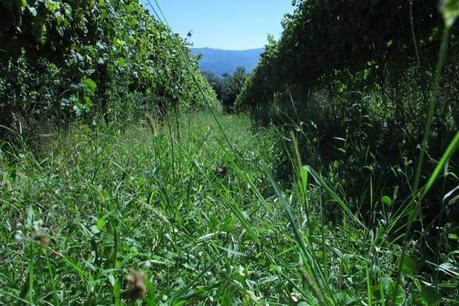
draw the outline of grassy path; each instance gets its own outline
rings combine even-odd
[[[58,304],[69,303],[100,304],[119,303],[127,286],[126,280],[129,268],[146,272],[148,291],[146,301],[153,306],[160,302],[167,304],[194,299],[212,303],[220,299],[255,299],[262,291],[271,292],[272,276],[266,263],[256,267],[256,276],[251,265],[258,265],[257,251],[247,232],[241,227],[235,211],[248,223],[258,219],[264,222],[259,209],[257,195],[251,188],[263,185],[264,178],[260,176],[262,164],[271,162],[276,153],[268,132],[252,133],[247,118],[231,116],[219,118],[238,151],[243,153],[245,171],[251,176],[245,181],[237,169],[233,169],[234,157],[227,149],[215,124],[208,114],[198,114],[181,120],[178,135],[175,129],[175,122],[170,122],[172,136],[167,125],[157,127],[156,136],[152,135],[146,123],[130,128],[126,133],[80,130],[54,141],[40,159],[23,152],[14,157],[3,156],[0,167],[3,176],[0,195],[0,213],[5,220],[0,229],[0,301],[15,304],[22,300],[38,304],[51,303]],[[254,231],[258,225],[252,224]]]
[[[240,155],[236,159],[210,115],[203,113],[164,122],[162,126],[149,127],[147,122],[141,122],[124,132],[80,127],[52,141],[39,157],[24,150],[0,154],[0,214],[4,220],[0,227],[0,304],[69,305],[121,305],[131,300],[131,304],[166,305],[387,305],[394,295],[396,304],[425,304],[426,298],[439,301],[437,294],[417,276],[416,258],[409,257],[397,292],[395,277],[401,250],[391,239],[398,217],[390,214],[376,216],[380,219],[374,229],[367,229],[346,207],[347,203],[317,174],[315,184],[305,171],[283,191],[268,174],[287,154],[277,143],[283,138],[273,130],[253,131],[247,118],[238,116],[218,116],[223,129]],[[442,273],[445,288],[457,288],[457,277],[453,269]],[[326,221],[325,215],[339,210],[343,212],[341,221],[333,224]],[[449,289],[443,301],[454,303],[458,289]]]

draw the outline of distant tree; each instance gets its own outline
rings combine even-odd
[[[232,75],[227,75],[229,74],[224,75],[221,101],[225,111],[228,112],[233,112],[235,103],[237,97],[240,93],[245,82],[247,78],[247,75],[243,67],[238,67]]]
[[[223,75],[223,79],[210,72],[205,72],[204,75],[216,93],[217,97],[221,102],[225,112],[230,113],[234,111],[234,107],[235,103],[237,97],[241,91],[244,84],[247,79],[248,75],[243,67],[239,67],[231,74],[227,73]]]
[[[203,72],[204,77],[206,78],[208,82],[214,90],[217,96],[218,100],[220,100],[221,102],[222,97],[223,83],[223,79],[220,77],[211,72]]]

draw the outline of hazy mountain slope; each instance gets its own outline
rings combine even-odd
[[[258,63],[260,55],[263,52],[264,48],[238,51],[232,50],[226,50],[207,48],[192,48],[191,50],[194,55],[202,54],[202,58],[200,62],[200,66],[201,70],[213,73],[220,76],[226,73],[233,73],[237,67],[244,67],[248,73],[250,72],[255,68]]]

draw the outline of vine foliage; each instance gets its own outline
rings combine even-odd
[[[439,9],[439,1],[357,0],[303,0],[294,2],[296,9],[292,15],[287,15],[283,21],[284,33],[278,42],[270,37],[259,64],[245,84],[236,102],[236,108],[248,112],[255,121],[264,125],[275,124],[294,132],[299,139],[300,149],[304,163],[323,169],[330,176],[330,180],[354,199],[366,193],[368,177],[372,178],[374,193],[390,194],[400,198],[411,194],[405,183],[413,178],[413,165],[419,154],[418,146],[422,141],[428,116],[430,91],[443,29],[445,24]],[[434,120],[428,153],[432,160],[423,169],[423,176],[428,176],[459,128],[459,96],[454,88],[459,88],[458,43],[458,25],[452,26],[449,54],[442,80],[439,100],[435,107]],[[452,8],[446,11],[446,20],[455,18],[457,1],[445,1]],[[434,217],[438,212],[438,207],[432,204],[429,215]],[[441,202],[440,198],[433,198],[431,203]],[[453,186],[456,182],[447,182],[444,186]],[[354,207],[364,211],[369,208]]]
[[[416,52],[420,52],[429,59],[438,50],[440,39],[438,33],[442,23],[438,13],[438,3],[434,1],[413,0],[409,1],[355,0],[350,1],[320,0],[293,1],[297,8],[293,15],[286,16],[283,22],[284,32],[279,42],[270,39],[261,61],[239,99],[239,107],[243,109],[260,108],[260,104],[268,105],[276,94],[289,88],[300,87],[305,91],[314,88],[324,86],[345,87],[345,89],[362,89],[362,85],[369,87],[380,84],[388,74],[398,75],[412,65]]]
[[[110,121],[132,117],[147,110],[161,113],[185,107],[203,107],[204,100],[215,101],[214,93],[199,72],[195,60],[189,52],[185,41],[175,34],[166,26],[153,18],[137,0],[0,0],[0,109],[0,118],[2,125],[15,128],[18,124],[27,125],[49,122],[65,124],[76,118],[91,120],[100,117]],[[204,99],[200,94],[200,87],[208,97]]]

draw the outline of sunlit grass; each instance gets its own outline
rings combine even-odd
[[[274,305],[278,304],[331,305],[361,304],[388,305],[396,286],[395,276],[402,249],[393,240],[401,215],[381,215],[374,229],[365,228],[357,216],[348,211],[347,202],[337,193],[313,169],[305,168],[296,183],[280,185],[270,174],[279,164],[287,149],[277,144],[279,132],[272,129],[254,130],[244,116],[219,116],[220,123],[239,155],[226,147],[224,140],[211,115],[203,113],[173,117],[162,123],[156,122],[156,133],[152,134],[146,121],[121,132],[113,128],[91,130],[82,126],[54,140],[43,153],[34,155],[22,149],[18,154],[3,153],[1,163],[0,212],[4,219],[0,232],[1,259],[0,272],[0,300],[4,304],[121,304],[129,299],[143,298],[148,305],[217,304]],[[404,266],[397,303],[426,303],[423,297],[430,288],[418,277],[416,262]],[[341,223],[328,223],[324,216],[331,207],[339,208],[343,215]],[[446,280],[445,285],[457,286],[457,276],[452,269]],[[450,288],[443,301],[450,302],[455,290]],[[225,166],[224,174],[218,171]]]

